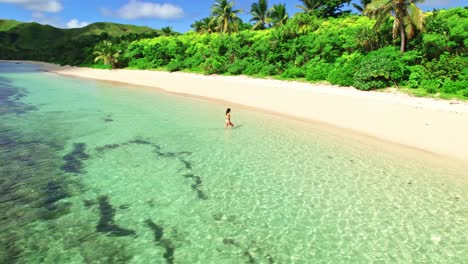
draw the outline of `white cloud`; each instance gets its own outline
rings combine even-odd
[[[45,13],[37,12],[33,12],[31,21],[37,22],[37,23],[46,25],[50,25],[54,27],[61,28],[78,28],[86,26],[90,24],[89,22],[83,21],[79,21],[78,19],[74,18],[65,23],[62,19],[56,16],[50,16],[43,14]]]
[[[119,10],[114,11],[104,8],[101,10],[103,15],[109,16],[113,16],[129,20],[143,18],[172,19],[179,18],[183,16],[184,13],[182,8],[168,3],[161,3],[163,4],[147,2],[136,0],[130,0],[129,2],[118,9]]]
[[[15,4],[23,8],[34,11],[41,12],[48,12],[53,13],[60,12],[63,8],[62,4],[61,4],[60,0],[0,0],[0,3]]]
[[[32,21],[36,22],[40,24],[44,24],[50,25],[55,27],[59,27],[61,26],[60,19],[57,17],[51,16],[47,16],[40,12],[35,12],[33,13],[32,14]]]
[[[90,24],[89,22],[83,21],[78,21],[80,20],[73,18],[75,19],[72,19],[66,23],[66,27],[69,28],[79,28],[84,27]]]

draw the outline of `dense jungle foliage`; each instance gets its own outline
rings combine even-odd
[[[301,1],[304,5],[299,7],[305,10],[289,18],[284,5],[276,5],[267,11],[265,0],[260,0],[252,5],[252,24],[245,23],[236,16],[240,11],[235,9],[230,1],[216,0],[212,10],[212,16],[195,22],[192,26],[194,30],[180,35],[167,28],[156,33],[156,37],[144,38],[140,35],[133,35],[134,40],[121,36],[104,38],[100,35],[91,35],[78,41],[72,41],[60,48],[51,48],[52,44],[43,42],[42,49],[20,54],[15,53],[0,32],[0,57],[10,59],[29,59],[76,65],[89,65],[99,61],[104,61],[115,68],[124,67],[139,69],[156,69],[172,71],[187,71],[214,74],[245,75],[311,81],[326,81],[332,84],[355,87],[362,90],[396,87],[420,96],[435,96],[445,98],[468,98],[468,59],[466,55],[468,42],[468,8],[459,8],[423,13],[413,13],[418,20],[409,16],[409,11],[400,11],[407,16],[382,16],[376,3],[391,3],[391,0],[361,1],[363,14],[350,14],[340,9],[347,1],[329,1],[335,4],[332,9],[311,4],[322,2],[310,0]],[[230,15],[223,14],[227,9],[219,5],[230,4]],[[398,19],[411,22],[395,23]],[[82,52],[79,56],[74,53],[78,49]],[[92,49],[90,43],[96,44]],[[395,27],[401,24],[406,27]]]
[[[454,95],[459,98],[468,97],[468,59],[466,55],[468,40],[468,9],[456,8],[449,10],[443,10],[427,14],[425,20],[426,30],[409,41],[406,52],[400,53],[399,40],[393,40],[391,33],[393,21],[387,20],[377,32],[373,30],[375,20],[366,16],[350,15],[333,18],[321,18],[305,13],[298,14],[288,21],[284,26],[260,31],[246,30],[231,34],[198,34],[194,32],[176,36],[168,36],[134,41],[127,47],[122,58],[128,67],[140,69],[165,69],[171,71],[187,70],[209,74],[242,74],[259,77],[274,76],[286,79],[304,79],[308,81],[327,81],[335,85],[352,86],[364,90],[376,89],[392,86],[401,86],[414,89],[418,93],[427,94]]]

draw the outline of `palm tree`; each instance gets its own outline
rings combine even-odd
[[[265,29],[268,18],[268,1],[266,0],[258,0],[258,2],[254,3],[252,3],[250,12],[253,17],[250,21],[252,22],[252,21],[256,22],[253,27],[254,30],[259,29]]]
[[[241,20],[237,15],[243,11],[241,10],[237,10],[233,8],[235,2],[231,0],[216,0],[212,7],[212,14],[213,18],[211,22],[217,24],[217,31],[224,33],[229,33],[238,31]]]
[[[162,33],[166,36],[171,36],[176,34],[176,33],[171,26],[168,26],[161,28]]]
[[[352,3],[353,7],[361,13],[361,14],[364,13],[365,9],[368,4],[372,2],[372,0],[363,0],[359,1],[361,2],[360,4]]]
[[[401,53],[405,51],[407,37],[410,40],[416,33],[416,29],[422,31],[424,28],[424,16],[423,11],[414,4],[425,0],[374,0],[366,6],[365,13],[376,18],[377,20],[375,25],[375,29],[378,29],[385,20],[390,15],[394,17],[393,30],[393,38],[396,39],[399,31],[401,40],[401,47],[400,45]]]
[[[269,21],[276,27],[285,25],[287,21],[289,18],[288,14],[286,10],[286,5],[284,4],[275,4],[277,5],[273,5],[273,6],[268,12]]]
[[[212,33],[216,31],[216,28],[214,23],[211,23],[212,19],[212,17],[207,17],[200,20],[194,22],[191,26],[195,31],[196,32],[201,34],[206,33]]]
[[[320,0],[299,0],[304,4],[295,6],[301,9],[305,12],[312,12],[319,8],[322,4],[321,5]]]
[[[96,56],[94,61],[97,62],[101,60],[102,60],[104,64],[109,65],[114,69],[117,68],[118,59],[120,55],[121,51],[120,50],[116,51],[113,47],[113,45],[110,41],[106,40],[105,40],[99,44],[95,47],[95,51],[92,53]]]
[[[344,5],[349,4],[352,0],[299,0],[304,4],[295,6],[307,13],[312,13],[320,17],[336,17],[350,12],[350,10],[346,10],[342,11],[341,9]]]

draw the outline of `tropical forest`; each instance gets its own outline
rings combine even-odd
[[[157,30],[146,27],[108,23],[95,23],[82,28],[70,29],[60,29],[35,23],[23,23],[11,20],[0,20],[0,59],[36,60],[68,65],[104,68],[153,69],[173,72],[182,71],[209,74],[232,75],[245,75],[260,78],[271,78],[312,82],[324,82],[341,86],[351,86],[361,90],[370,90],[394,88],[418,96],[426,96],[450,99],[468,99],[468,9],[463,7],[425,12],[417,5],[425,1],[411,0],[361,0],[359,5],[348,0],[297,0],[294,6],[295,10],[287,10],[285,4],[270,5],[267,0],[259,0],[252,2],[250,10],[238,9],[234,0],[215,0],[212,5],[209,16],[192,23],[190,32],[177,33],[170,26]],[[245,22],[239,17],[243,13],[248,13],[251,19]]]

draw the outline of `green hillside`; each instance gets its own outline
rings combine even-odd
[[[160,35],[160,31],[149,28],[149,27],[102,22],[94,23],[82,28],[64,29],[57,28],[49,25],[42,25],[34,22],[30,23],[24,23],[13,20],[0,20],[0,59],[27,59],[42,60],[67,64],[92,63],[89,50],[93,48],[97,43],[103,40],[125,39],[129,41],[147,37],[155,37]]]
[[[88,35],[99,35],[103,33],[109,34],[110,36],[119,37],[123,35],[134,34],[144,34],[149,33],[160,32],[155,30],[148,27],[123,24],[112,23],[104,22],[97,22],[82,28],[69,29],[65,31],[73,36],[71,37],[76,37]]]
[[[0,18],[0,31],[7,31],[12,28],[18,25],[19,24],[21,24],[21,22],[13,20],[1,20]]]

